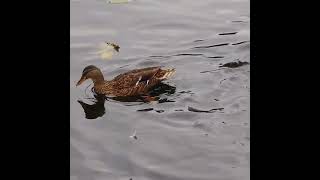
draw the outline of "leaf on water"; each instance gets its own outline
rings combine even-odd
[[[113,43],[104,42],[106,43],[101,44],[99,49],[101,50],[99,51],[98,52],[98,53],[102,59],[112,59],[113,55],[119,52],[120,46],[117,45]]]

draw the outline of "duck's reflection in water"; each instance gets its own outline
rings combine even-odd
[[[94,104],[88,104],[82,101],[83,100],[78,100],[83,109],[84,110],[86,119],[96,119],[103,116],[106,112],[105,107],[105,101],[108,100],[112,100],[122,102],[137,102],[144,103],[152,101],[157,101],[158,103],[173,102],[175,101],[170,100],[166,99],[168,98],[160,99],[160,95],[164,94],[169,95],[171,95],[175,93],[176,89],[176,87],[167,84],[161,83],[159,85],[155,87],[152,91],[150,91],[148,95],[135,97],[107,97],[103,95],[94,94],[93,103]]]
[[[87,119],[95,119],[101,117],[105,114],[105,108],[104,104],[106,99],[105,100],[105,96],[101,95],[94,95],[94,99],[93,104],[88,104],[82,101],[83,100],[78,100],[78,101],[82,107],[85,113],[86,120]]]

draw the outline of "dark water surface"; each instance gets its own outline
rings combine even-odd
[[[71,95],[70,164],[70,180],[130,180],[165,180],[248,180],[250,167],[250,119],[249,115],[250,105],[250,9],[248,0],[160,0],[135,0],[125,4],[109,4],[102,0],[71,0],[71,27],[70,31],[71,71],[70,91]],[[176,74],[158,89],[153,92],[160,97],[159,103],[144,103],[140,101],[123,102],[118,99],[108,99],[97,97],[90,91],[90,80],[79,87],[75,87],[84,67],[92,64],[102,69],[106,79],[110,79],[121,73],[132,69],[150,66],[176,67]],[[120,53],[115,55],[111,60],[104,60],[96,53],[100,44],[106,40],[120,45]],[[224,66],[224,64],[237,61],[249,63],[232,64]],[[137,139],[129,138],[135,130]]]

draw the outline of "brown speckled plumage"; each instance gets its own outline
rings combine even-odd
[[[99,68],[91,65],[86,67],[83,71],[82,77],[77,84],[78,86],[87,79],[91,79],[94,83],[94,88],[95,92],[99,94],[103,94],[111,96],[134,96],[147,94],[151,89],[162,81],[167,79],[172,76],[175,71],[174,69],[170,69],[164,70],[159,67],[150,67],[141,69],[137,69],[121,74],[117,76],[112,80],[108,81],[104,80],[103,75]]]

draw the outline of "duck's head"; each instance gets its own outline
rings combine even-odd
[[[85,67],[82,73],[82,75],[80,79],[77,83],[76,86],[78,86],[82,84],[85,80],[90,79],[95,83],[99,82],[103,82],[104,80],[103,74],[102,73],[99,68],[95,67],[97,66],[90,65],[86,67]]]

